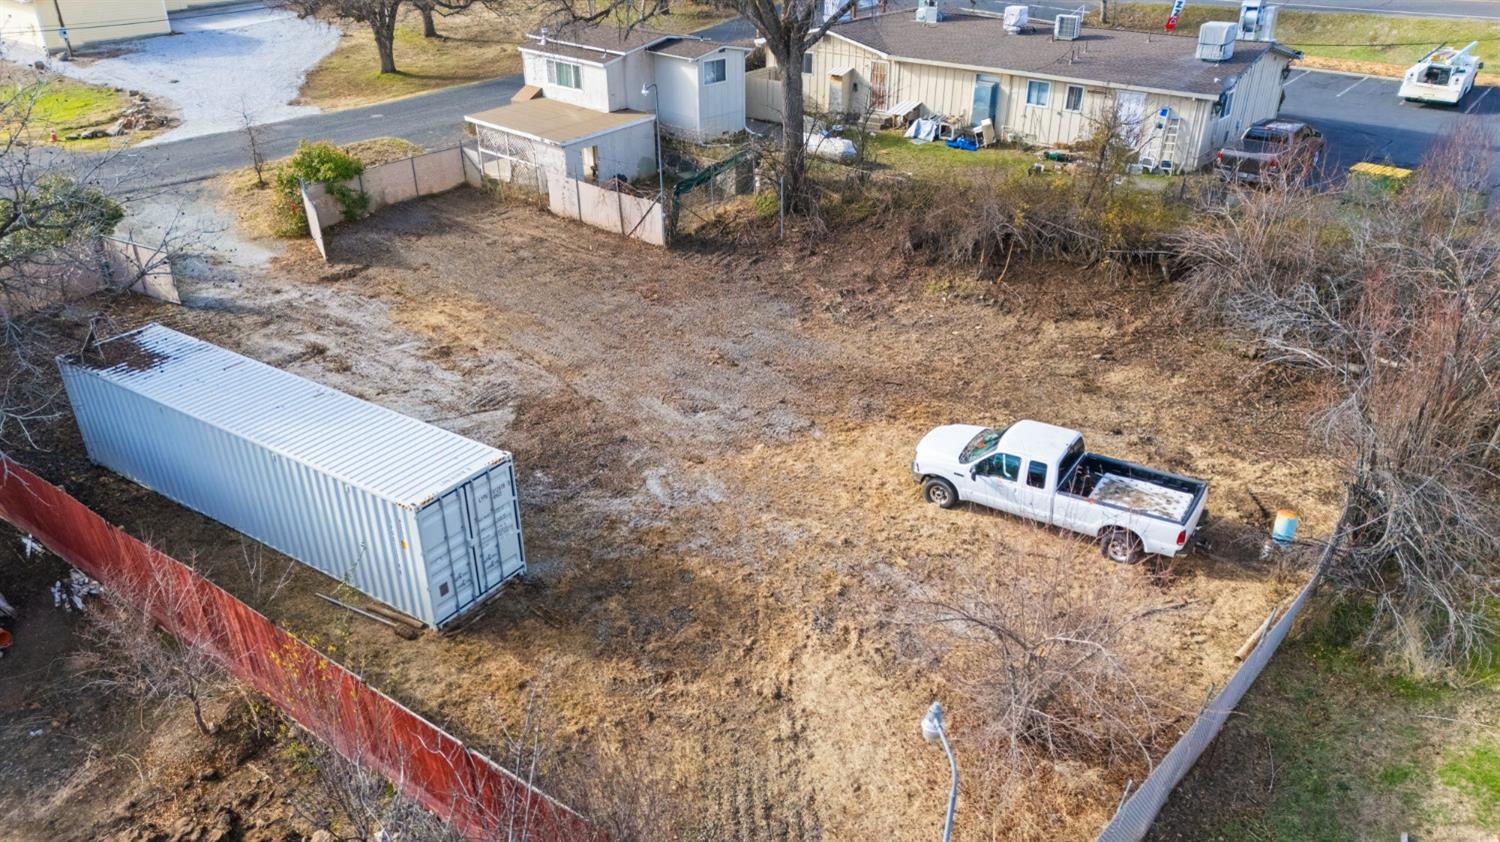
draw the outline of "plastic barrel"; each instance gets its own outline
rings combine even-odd
[[[1271,537],[1279,544],[1285,545],[1294,541],[1299,522],[1298,513],[1287,509],[1277,510]]]

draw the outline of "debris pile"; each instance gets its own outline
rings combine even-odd
[[[130,103],[116,120],[107,128],[94,128],[65,135],[65,140],[79,140],[121,136],[134,132],[161,128],[168,125],[169,118],[156,112],[149,97],[137,91],[129,91]]]
[[[82,613],[85,609],[85,597],[98,597],[102,592],[102,585],[78,570],[72,570],[68,579],[55,582],[51,589],[54,606],[70,612],[76,610]]]

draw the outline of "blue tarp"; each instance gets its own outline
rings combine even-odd
[[[946,141],[947,147],[969,151],[976,151],[978,147],[974,140],[966,138],[957,138]]]

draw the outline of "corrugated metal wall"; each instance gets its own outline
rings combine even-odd
[[[500,466],[506,478],[503,495],[489,497],[520,542],[508,454],[158,325],[152,325],[101,344],[101,349],[131,347],[147,359],[111,365],[60,361],[63,381],[91,459],[181,504],[209,516],[435,627],[454,617],[454,611],[435,612],[434,593],[453,585],[429,575],[417,525],[418,511],[434,499]],[[459,612],[501,585],[499,580],[456,604]]]
[[[129,601],[146,609],[162,627],[186,644],[203,649],[235,677],[264,694],[291,718],[348,758],[387,777],[401,791],[472,839],[548,842],[605,838],[575,813],[385,695],[172,558],[154,550],[110,524],[69,495],[5,457],[0,457],[0,517],[32,536],[57,555]]]

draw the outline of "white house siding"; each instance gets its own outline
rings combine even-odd
[[[655,131],[652,121],[618,129],[594,138],[565,145],[567,175],[580,180],[591,180],[592,175],[584,169],[584,148],[597,147],[598,165],[598,180],[603,181],[620,174],[631,180],[656,173],[655,142]]]
[[[582,88],[578,89],[549,83],[546,68],[547,55],[523,49],[523,76],[526,83],[542,88],[546,98],[604,112],[615,110],[611,106],[610,76],[609,69],[614,69],[616,73],[621,63],[617,61],[605,66],[588,64],[558,56],[554,60],[577,64],[581,69]]]
[[[693,62],[663,55],[656,55],[654,64],[659,96],[659,116],[665,131],[692,136],[697,136],[699,124],[699,65]]]
[[[171,30],[163,0],[60,0],[55,4],[50,0],[0,0],[0,42],[10,42],[38,51],[62,50],[66,46],[58,31],[58,8],[62,11],[72,46],[76,48],[98,43],[169,34]]]
[[[707,55],[692,63],[701,81],[704,62],[721,59],[725,60],[726,76],[725,81],[711,85],[699,85],[697,139],[704,140],[740,132],[745,129],[745,77],[744,62],[745,54],[742,50],[724,49]]]
[[[618,108],[649,112],[655,111],[655,97],[650,94],[642,94],[642,87],[656,80],[654,65],[661,63],[659,59],[644,49],[629,54],[620,62],[623,72],[618,74],[625,104]]]
[[[1176,159],[1188,171],[1202,166],[1220,146],[1258,120],[1275,116],[1281,104],[1281,77],[1289,59],[1269,51],[1238,79],[1229,118],[1219,121],[1211,113],[1214,98],[1146,92],[1140,143],[1143,152],[1157,158],[1160,135],[1155,115],[1165,107],[1180,121]],[[1118,87],[1093,83],[992,72],[1000,81],[997,130],[1019,134],[1030,144],[1063,145],[1084,140],[1095,125],[1094,120],[1115,104]],[[888,102],[919,101],[924,116],[947,115],[966,123],[970,118],[978,70],[891,60]],[[871,62],[883,60],[880,54],[836,37],[827,37],[813,47],[812,73],[804,76],[804,89],[811,109],[828,110],[832,70],[853,67],[854,73],[849,97],[853,110],[861,110],[868,101]],[[1031,106],[1026,103],[1027,83],[1031,78],[1051,82],[1049,101],[1046,107]],[[1083,106],[1077,113],[1064,110],[1068,85],[1078,84],[1085,89]]]

